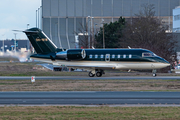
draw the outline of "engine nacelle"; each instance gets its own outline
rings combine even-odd
[[[71,49],[73,50],[68,50],[67,52],[67,56],[68,60],[73,60],[84,59],[86,57],[86,53],[84,49]]]
[[[61,59],[72,60],[77,60],[84,59],[86,57],[86,53],[84,49],[70,49],[70,50],[59,52],[56,54],[56,57]]]

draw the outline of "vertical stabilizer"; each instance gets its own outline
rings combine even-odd
[[[27,31],[23,31],[27,36],[29,39],[36,52],[39,54],[40,53],[49,53],[56,52],[57,47],[46,35],[43,31],[37,28],[32,28],[30,29],[25,30]]]

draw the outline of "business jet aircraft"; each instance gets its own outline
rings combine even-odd
[[[149,69],[153,70],[153,76],[156,76],[156,69],[158,69],[166,67],[170,65],[166,60],[158,56],[152,52],[148,50],[144,49],[73,49],[65,50],[57,48],[57,46],[47,37],[43,31],[37,28],[33,28],[22,31],[26,34],[34,48],[37,54],[34,54],[30,56],[32,58],[41,61],[49,63],[57,64],[61,66],[62,65],[73,68],[81,68],[89,70],[89,77],[93,77],[96,75],[97,77],[101,77],[104,72],[105,69],[125,69],[129,70],[134,69]]]

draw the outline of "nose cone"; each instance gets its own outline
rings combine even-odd
[[[164,59],[158,56],[154,58],[154,61],[166,64],[169,64],[170,66],[170,63]]]
[[[158,57],[155,58],[155,61],[159,63],[159,67],[163,68],[166,67],[170,66],[170,63],[164,59],[158,56]]]
[[[163,68],[170,66],[170,64],[166,63],[158,63],[156,66],[156,68],[160,69]]]
[[[164,67],[166,67],[170,66],[170,63],[164,59],[162,57],[163,61],[162,62]]]
[[[164,65],[162,66],[166,67],[170,66],[170,63],[164,63]]]

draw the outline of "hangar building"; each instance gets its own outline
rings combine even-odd
[[[99,28],[102,26],[102,20],[104,20],[104,23],[114,22],[115,21],[121,16],[129,20],[142,9],[142,4],[154,4],[155,8],[155,15],[163,20],[163,23],[169,25],[170,27],[168,31],[171,32],[172,30],[172,25],[173,17],[172,12],[175,7],[180,5],[180,0],[42,0],[42,13],[40,22],[41,26],[41,28],[47,35],[58,47],[69,48],[75,48],[76,37],[76,33],[79,33],[79,29],[81,28],[81,25],[85,25],[88,24],[89,28],[94,32]]]

